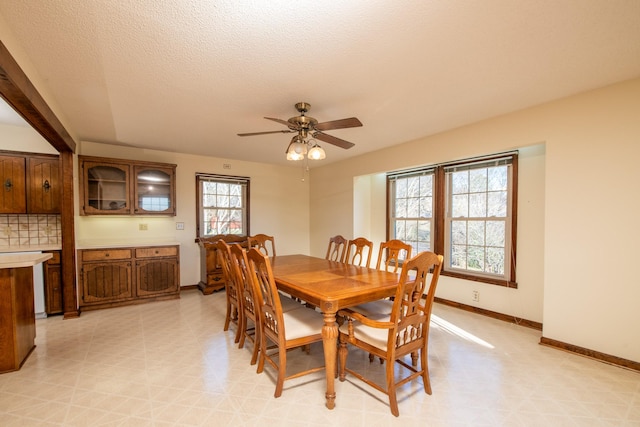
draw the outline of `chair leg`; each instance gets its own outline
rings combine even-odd
[[[228,330],[231,318],[232,313],[232,309],[230,301],[227,298],[226,309],[226,316],[223,330],[226,331]]]
[[[239,326],[240,335],[240,339],[238,343],[238,348],[243,348],[246,336],[247,322],[247,318],[246,316],[243,312],[241,315],[241,320],[238,322],[243,324],[242,325],[241,327]]]
[[[411,353],[412,365],[412,366],[417,367],[418,363],[418,353],[419,352],[415,351]]]
[[[429,372],[428,367],[428,352],[424,350],[421,350],[421,361],[422,375],[425,392],[430,395],[432,394],[432,388],[431,388]]]
[[[386,371],[387,393],[389,397],[390,408],[393,415],[397,417],[399,416],[399,412],[396,393],[396,387],[394,373],[394,361],[387,361]]]
[[[278,370],[278,374],[276,382],[276,389],[274,395],[277,398],[281,396],[283,388],[284,381],[286,373],[286,349],[279,349],[278,355],[279,361]]]
[[[261,337],[261,333],[260,329],[257,324],[255,327],[254,342],[254,346],[252,354],[252,356],[250,364],[252,365],[256,364],[257,358],[258,360],[258,355],[262,340]]]
[[[237,306],[235,308],[235,316],[237,327],[236,335],[234,341],[237,345],[239,342],[241,336],[243,325],[242,326],[243,320],[243,316],[241,316]]]
[[[344,381],[346,376],[345,375],[346,364],[348,352],[347,343],[343,341],[340,341],[339,344],[338,354],[339,358],[339,380]]]

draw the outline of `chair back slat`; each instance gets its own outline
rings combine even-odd
[[[345,262],[349,264],[367,267],[370,267],[373,248],[373,243],[364,237],[360,237],[349,241],[348,240],[347,251],[345,257]]]
[[[340,262],[344,262],[345,256],[346,255],[347,239],[340,235],[335,236],[330,238],[325,259]]]
[[[269,235],[263,234],[255,234],[257,235],[247,237],[248,246],[247,251],[252,248],[256,248],[265,255],[270,256],[276,256],[276,252],[275,241],[274,237]]]
[[[382,243],[381,242],[376,267],[376,269],[381,269],[389,271],[389,267],[392,266],[392,272],[397,272],[403,260],[408,260],[411,256],[412,249],[411,245],[405,243],[400,240],[393,239]]]

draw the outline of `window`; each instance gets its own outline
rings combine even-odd
[[[390,238],[396,238],[412,245],[414,254],[428,249],[444,255],[445,261],[442,274],[511,287],[516,287],[515,274],[515,265],[517,153],[433,166],[422,170],[415,170],[388,174],[389,222],[388,233]]]
[[[249,178],[218,175],[196,174],[196,179],[198,195],[197,224],[197,237],[207,237],[219,234],[229,234],[248,235],[249,231],[248,219],[249,215]]]
[[[391,204],[390,216],[393,227],[393,238],[401,240],[413,247],[412,252],[416,253],[433,249],[433,235],[432,231],[434,227],[433,209],[434,205],[434,174],[432,169],[416,172],[409,172],[389,176],[389,192],[393,195],[395,202]]]

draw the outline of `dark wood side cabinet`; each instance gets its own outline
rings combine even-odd
[[[2,188],[0,195],[0,213],[15,214],[60,214],[61,202],[61,176],[59,156],[51,155],[32,155],[25,153],[15,153],[3,152],[0,156],[0,177]]]
[[[86,156],[79,156],[80,186],[80,215],[176,215],[175,178],[176,164],[171,164],[147,162]]]
[[[200,252],[201,256],[201,278],[198,287],[203,294],[207,295],[225,288],[225,282],[221,266],[217,256],[215,245],[217,241],[221,239],[230,244],[235,243],[240,244],[243,248],[247,249],[247,237],[238,235],[226,234],[228,235],[218,235],[199,239]]]
[[[52,258],[44,262],[44,268],[43,272],[44,278],[45,304],[45,310],[48,315],[62,314],[64,310],[63,305],[62,275],[61,266],[61,251],[50,251]]]
[[[180,289],[179,278],[179,246],[175,245],[161,246],[130,247],[122,248],[79,249],[78,256],[80,306],[84,309],[104,308],[127,304],[133,304],[152,300],[178,298]]]

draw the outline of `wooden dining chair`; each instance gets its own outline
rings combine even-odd
[[[304,308],[283,312],[281,301],[281,295],[278,291],[275,282],[271,265],[270,259],[254,247],[247,254],[250,276],[259,305],[261,334],[259,359],[257,373],[262,372],[266,361],[277,371],[276,389],[274,394],[276,398],[282,395],[284,381],[323,370],[324,366],[307,369],[287,376],[287,350],[308,345],[312,343],[322,341],[321,331],[324,325],[323,315],[315,310]],[[269,353],[270,343],[277,347],[277,351]]]
[[[251,361],[251,365],[256,364],[258,354],[260,350],[260,305],[258,304],[253,283],[250,279],[248,267],[247,254],[246,250],[238,244],[230,244],[231,268],[236,280],[240,295],[242,310],[240,316],[241,332],[239,342],[239,348],[243,348],[244,344],[247,339],[253,343],[253,349]],[[285,312],[293,310],[306,308],[302,304],[285,295],[281,295],[281,304]]]
[[[431,252],[421,252],[416,256],[404,262],[393,302],[393,309],[389,316],[368,317],[348,309],[339,310],[339,314],[347,320],[339,328],[339,380],[344,381],[347,373],[363,381],[379,391],[388,395],[392,414],[399,417],[399,412],[396,391],[398,387],[407,383],[418,377],[422,377],[424,390],[428,394],[432,393],[428,368],[428,344],[430,320],[436,288],[442,265],[443,257]],[[362,349],[386,361],[385,372],[386,379],[384,387],[358,372],[347,368],[348,343]],[[411,373],[401,378],[396,378],[402,371],[396,371],[395,366],[396,362]],[[420,367],[414,361],[410,364],[405,361],[406,356],[411,355],[412,359],[419,353]],[[415,277],[410,273],[415,271]]]
[[[223,331],[227,331],[231,322],[235,323],[237,327],[235,338],[235,343],[239,342],[243,327],[242,305],[241,290],[234,271],[232,270],[232,266],[230,246],[223,240],[217,240],[216,245],[217,255],[222,269],[223,277],[225,282],[226,302],[226,313]]]
[[[347,249],[345,257],[345,263],[359,266],[370,267],[373,248],[373,243],[364,237],[360,237],[347,242]]]
[[[246,339],[253,343],[253,348],[251,360],[251,365],[256,364],[259,350],[260,334],[260,322],[259,308],[254,291],[253,283],[248,278],[248,263],[245,249],[238,244],[232,244],[230,247],[230,259],[231,269],[238,284],[240,298],[242,306],[242,310],[240,314],[241,333],[238,347],[243,349]]]
[[[335,236],[330,238],[325,259],[340,262],[344,262],[345,254],[346,256],[347,239],[340,235]]]
[[[397,239],[393,239],[385,242],[381,242],[377,260],[376,269],[380,270],[382,266],[384,270],[389,271],[389,267],[392,266],[392,272],[397,272],[402,263],[402,261],[410,258],[412,253],[412,246]]]
[[[248,250],[254,247],[258,248],[262,253],[268,256],[276,256],[276,252],[275,243],[274,237],[264,234],[256,234],[256,235],[248,237]]]

